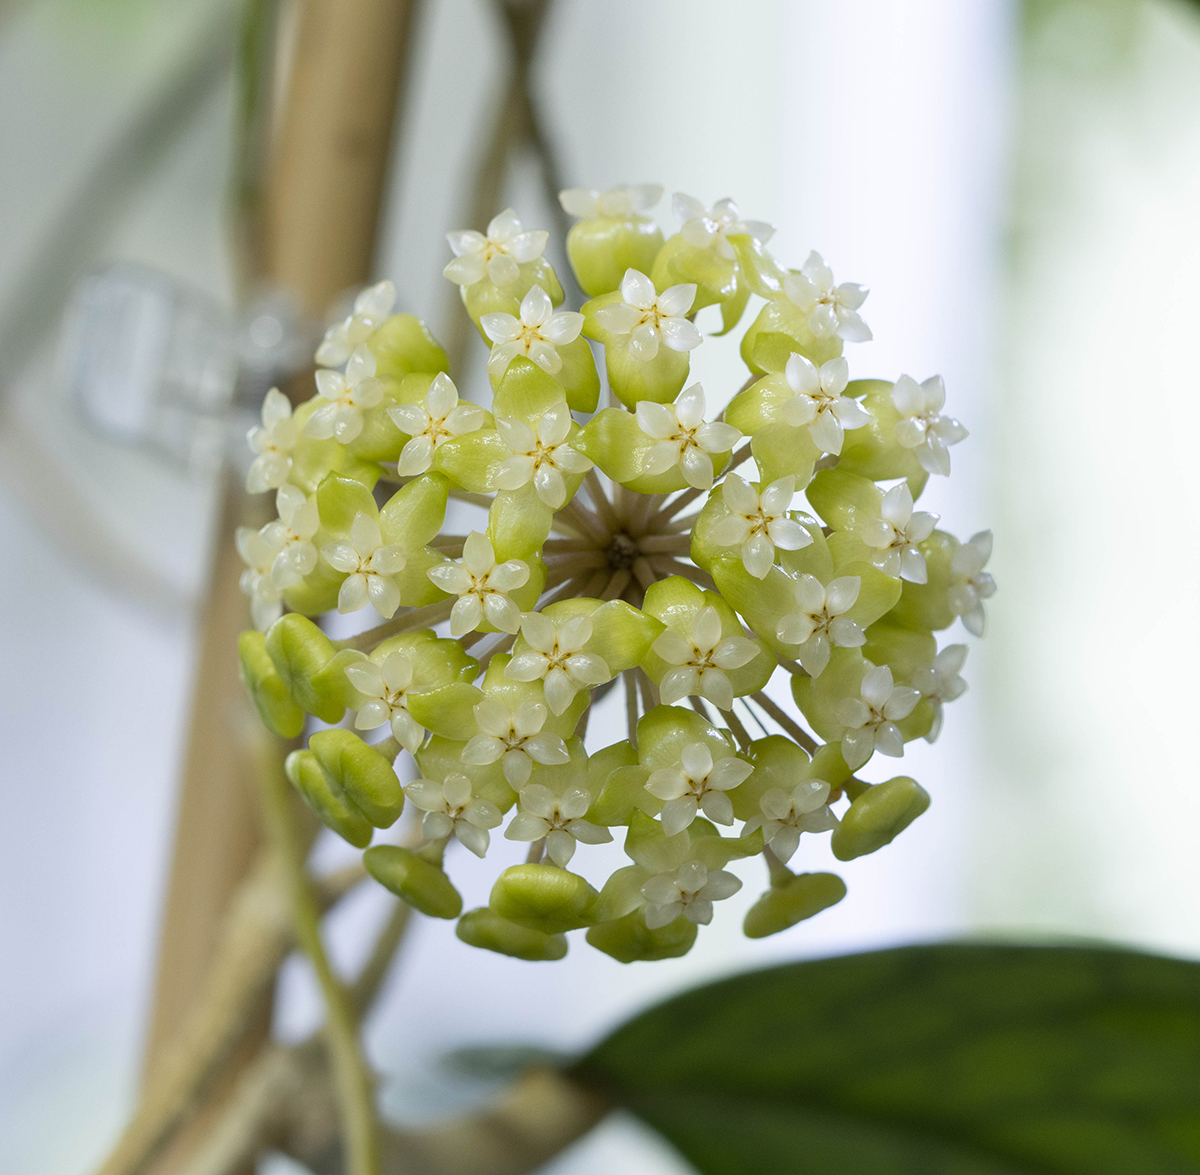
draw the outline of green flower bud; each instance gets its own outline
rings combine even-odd
[[[486,336],[480,326],[480,318],[487,313],[505,313],[519,317],[520,302],[533,286],[540,286],[550,299],[553,306],[558,307],[564,300],[564,292],[551,263],[543,255],[519,266],[519,275],[516,281],[499,287],[487,277],[468,286],[460,286],[461,297],[468,314],[486,341]]]
[[[679,233],[667,240],[657,255],[649,275],[657,290],[662,291],[673,285],[691,283],[697,286],[696,298],[692,307],[693,313],[707,306],[727,302],[738,304],[737,313],[739,317],[748,291],[739,283],[736,260],[722,258],[714,247],[701,248],[687,244]],[[723,323],[726,331],[737,321]]]
[[[932,662],[937,652],[937,642],[931,635],[900,627],[885,619],[872,624],[866,631],[867,642],[861,650],[866,659],[877,665],[887,664],[891,667],[895,678],[900,681],[909,681],[914,671]]]
[[[751,440],[751,451],[764,484],[786,476],[795,476],[797,488],[810,483],[815,465],[821,454],[814,443],[807,428],[780,422],[759,430]]]
[[[660,813],[664,802],[650,794],[645,787],[651,773],[649,768],[634,764],[621,766],[611,770],[598,788],[591,791],[595,798],[587,816],[588,821],[605,826],[628,825],[636,811],[655,816]]]
[[[743,925],[744,932],[748,938],[762,938],[782,931],[840,902],[847,892],[845,884],[841,878],[831,873],[798,874],[781,886],[768,889],[747,913]]]
[[[450,774],[461,774],[471,780],[476,795],[494,805],[502,813],[508,811],[516,801],[516,795],[505,779],[501,763],[480,764],[468,763],[461,758],[467,739],[453,740],[435,734],[416,754],[415,758],[424,778],[443,783]],[[476,729],[473,723],[459,732],[463,735],[472,735]]]
[[[834,831],[831,843],[834,854],[839,860],[845,861],[874,852],[889,843],[930,806],[931,801],[927,792],[911,777],[896,777],[886,782],[869,788],[855,798]]]
[[[462,898],[443,870],[406,849],[392,845],[377,845],[367,850],[363,857],[363,863],[370,874],[384,886],[411,906],[427,916],[444,919],[455,919],[462,913]]]
[[[410,314],[396,314],[385,320],[369,337],[367,346],[376,359],[376,377],[398,379],[416,372],[430,373],[449,372],[449,363],[444,351],[434,338],[424,322]]]
[[[768,301],[744,336],[741,345],[741,357],[753,373],[782,373],[792,352],[802,354],[818,367],[825,362],[840,355],[843,349],[842,340],[835,335],[825,339],[817,339],[809,328],[806,314],[784,295]]]
[[[289,780],[297,789],[320,821],[355,847],[364,848],[369,845],[373,835],[373,826],[340,792],[321,766],[311,751],[301,750],[290,753],[285,762],[285,771]]]
[[[909,629],[930,632],[951,627],[956,617],[950,608],[949,597],[952,557],[960,544],[955,537],[943,531],[936,530],[918,546],[925,559],[928,581],[924,584],[904,582],[900,599],[888,616],[889,621]]]
[[[403,809],[404,793],[391,763],[350,731],[341,728],[315,733],[309,740],[309,748],[331,780],[343,791],[351,803],[377,827],[386,828],[393,824]]]
[[[346,706],[321,691],[314,683],[314,679],[334,658],[337,652],[331,640],[310,620],[296,613],[288,613],[281,617],[266,634],[265,647],[279,675],[293,700],[305,710],[329,723],[339,722]]]
[[[604,345],[607,378],[614,393],[632,411],[639,401],[648,400],[664,403],[672,402],[686,383],[690,367],[690,353],[660,346],[653,359],[647,361],[636,358],[630,353],[630,335],[614,335],[603,327],[596,317],[596,312],[607,306],[624,300],[619,290],[587,302],[582,309],[585,316],[584,335]]]
[[[918,497],[930,476],[921,466],[914,449],[905,449],[895,438],[895,428],[901,417],[892,400],[893,383],[880,380],[854,380],[847,385],[844,395],[856,398],[863,397],[863,405],[871,415],[871,421],[847,432],[837,468],[875,480],[907,479],[914,499]]]
[[[347,535],[356,516],[360,511],[372,518],[377,518],[378,511],[372,491],[360,482],[331,473],[321,483],[317,490],[317,503],[322,528],[326,533],[336,535]]]
[[[689,951],[696,940],[698,929],[696,924],[681,916],[665,926],[657,929],[649,929],[641,912],[634,911],[617,920],[593,926],[587,931],[586,940],[592,946],[620,962],[651,961],[681,957]]]
[[[238,647],[241,679],[249,692],[263,722],[272,732],[289,739],[298,737],[303,729],[305,718],[304,710],[293,700],[267,652],[265,634],[250,629],[239,634]]]
[[[513,454],[494,429],[484,428],[467,434],[447,440],[437,448],[433,458],[433,467],[448,477],[455,485],[474,493],[486,493],[493,489],[493,478],[501,463]]]
[[[466,944],[527,961],[557,961],[567,955],[568,945],[564,934],[548,934],[510,922],[484,906],[471,911],[461,917],[456,926],[456,936]]]
[[[377,464],[369,462],[351,454],[348,448],[332,439],[319,439],[305,436],[302,429],[318,406],[327,401],[318,396],[295,409],[293,418],[300,436],[291,451],[290,482],[310,494],[315,492],[323,479],[331,472],[359,481],[369,489],[375,485],[381,472]]]
[[[578,337],[567,344],[559,345],[557,349],[562,365],[554,377],[563,389],[569,407],[574,411],[584,413],[594,412],[599,404],[600,382],[592,350],[585,338]]]
[[[658,225],[647,217],[633,214],[626,216],[595,216],[582,219],[573,226],[567,235],[567,253],[580,288],[589,298],[616,290],[627,269],[632,268],[648,274],[664,241]]]
[[[525,864],[507,868],[497,880],[491,892],[489,907],[499,916],[526,928],[552,935],[590,925],[598,893],[584,878],[553,865],[543,864]]]
[[[849,532],[856,536],[861,534],[864,523],[879,516],[883,493],[870,479],[837,468],[822,471],[816,474],[806,491],[809,502],[823,520],[831,527]]]
[[[459,739],[464,732],[474,729],[474,708],[484,697],[482,690],[466,682],[456,682],[418,694],[406,694],[407,709],[414,720],[426,729],[437,735],[450,739]]]
[[[617,408],[605,408],[595,415],[584,427],[578,448],[588,457],[611,479],[639,493],[670,493],[687,487],[682,473],[677,466],[661,474],[649,475],[642,472],[646,455],[656,442],[640,429],[633,413]],[[714,467],[719,467],[718,461],[714,458]]]

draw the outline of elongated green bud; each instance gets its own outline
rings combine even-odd
[[[404,806],[404,793],[394,770],[389,761],[351,732],[342,728],[317,732],[309,739],[309,748],[334,783],[343,790],[350,801],[376,827],[387,828],[398,818]]]
[[[832,849],[837,859],[845,861],[871,853],[888,844],[930,806],[930,796],[916,781],[909,777],[897,777],[862,792],[852,803],[832,836]]]
[[[339,722],[346,707],[314,685],[314,679],[334,658],[337,651],[332,642],[312,621],[296,613],[288,613],[275,622],[266,634],[265,647],[279,675],[293,700],[306,711],[330,723]]]
[[[549,934],[515,924],[486,907],[470,911],[459,919],[456,928],[456,937],[469,945],[528,961],[557,961],[567,955],[568,945],[564,934]]]
[[[267,652],[265,637],[261,632],[250,630],[240,634],[238,644],[241,680],[248,690],[262,720],[269,730],[285,738],[297,738],[303,730],[305,718],[304,710],[293,700]]]
[[[492,889],[489,905],[494,912],[514,923],[547,934],[555,934],[589,925],[592,921],[597,892],[584,878],[553,865],[539,864],[525,864],[508,868],[500,875]]]
[[[799,874],[782,886],[769,888],[747,913],[743,927],[746,937],[761,938],[780,932],[840,902],[847,892],[845,884],[837,875],[829,873]]]
[[[300,793],[321,822],[357,848],[369,846],[373,833],[372,825],[356,808],[349,804],[323,770],[312,752],[303,750],[290,753],[285,762],[285,771],[288,778]]]
[[[655,929],[648,928],[641,910],[637,910],[619,919],[594,926],[587,931],[586,938],[590,945],[620,962],[651,961],[679,957],[687,953],[695,942],[698,930],[696,924],[681,916],[665,926]]]
[[[456,919],[462,912],[462,898],[442,869],[401,847],[392,845],[377,845],[367,850],[363,857],[363,865],[375,879],[411,906],[427,916],[444,919]]]

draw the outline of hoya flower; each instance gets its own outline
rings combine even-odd
[[[345,445],[359,437],[363,426],[362,410],[375,407],[382,401],[384,390],[382,382],[375,377],[376,363],[373,353],[364,345],[359,345],[351,354],[344,373],[323,367],[315,373],[319,395],[326,401],[314,410],[304,427],[304,435],[317,439],[333,438]]]
[[[530,842],[545,839],[547,856],[557,865],[564,869],[573,857],[577,843],[596,844],[611,842],[612,836],[608,829],[583,819],[592,801],[590,792],[579,787],[567,789],[560,797],[543,785],[532,784],[522,788],[519,794],[519,811],[504,833],[507,839]]]
[[[828,338],[835,335],[849,342],[869,341],[873,334],[857,312],[869,291],[856,283],[835,284],[832,272],[819,253],[812,251],[798,273],[788,273],[783,282],[785,295],[806,315],[809,329],[816,338]]]
[[[458,230],[446,235],[455,257],[443,270],[445,277],[462,287],[473,285],[487,277],[497,286],[510,285],[519,278],[519,265],[533,261],[542,255],[549,237],[548,231],[524,230],[514,211],[510,207],[496,216],[488,223],[486,235],[473,230]]]
[[[991,530],[978,533],[956,549],[951,559],[949,601],[951,611],[962,618],[964,625],[973,636],[982,637],[985,625],[983,602],[995,593],[996,585],[993,576],[983,570],[992,553],[993,539]]]
[[[560,765],[569,763],[570,757],[563,739],[541,732],[548,716],[546,706],[529,699],[521,703],[515,714],[495,698],[486,698],[474,706],[474,715],[480,732],[468,741],[462,752],[462,761],[474,765],[485,765],[500,761],[505,778],[512,787],[519,788],[529,780],[533,764]]]
[[[493,345],[487,364],[488,373],[500,377],[516,357],[524,355],[552,376],[562,369],[562,361],[556,349],[578,339],[585,317],[577,312],[554,312],[550,298],[540,286],[534,285],[521,301],[519,318],[500,312],[484,314],[480,319],[481,326]]]
[[[731,710],[733,702],[732,684],[725,671],[740,668],[756,656],[759,650],[754,642],[743,637],[722,638],[722,619],[714,606],[708,606],[695,613],[688,638],[670,627],[656,639],[652,647],[654,652],[672,667],[663,676],[659,687],[661,700],[666,705],[691,696],[703,696],[723,711]]]
[[[424,812],[422,831],[427,840],[442,840],[454,836],[467,848],[481,858],[486,854],[490,841],[489,830],[498,826],[502,820],[501,814],[494,804],[475,795],[471,781],[464,775],[451,772],[442,784],[421,778],[405,786],[403,791],[413,803]]]
[[[492,543],[485,535],[473,531],[465,540],[462,562],[449,562],[432,567],[426,573],[429,579],[442,590],[459,597],[452,609],[450,620],[451,635],[456,638],[474,630],[485,620],[501,632],[516,633],[521,625],[521,610],[507,594],[528,582],[530,571],[526,562],[516,559],[497,564]]]
[[[726,792],[740,786],[753,772],[753,766],[731,754],[715,762],[708,746],[701,741],[684,745],[676,766],[654,770],[645,785],[647,791],[665,801],[662,813],[663,832],[669,837],[691,826],[699,810],[716,823],[728,825],[733,823],[734,815],[731,801]]]
[[[660,341],[669,349],[680,352],[694,350],[703,340],[700,331],[685,317],[693,304],[697,288],[695,284],[675,284],[658,295],[650,279],[632,267],[626,271],[621,284],[622,301],[605,306],[595,316],[602,327],[613,334],[630,335],[629,353],[637,361],[650,361],[657,355]]]
[[[641,185],[619,185],[604,192],[578,187],[567,189],[559,193],[559,201],[563,209],[570,215],[580,219],[600,216],[609,217],[625,217],[646,212],[653,208],[662,199],[663,191],[662,185],[645,184]]]
[[[405,750],[415,753],[422,743],[426,731],[410,715],[407,708],[406,693],[412,686],[414,670],[411,658],[401,650],[388,655],[381,665],[365,659],[346,667],[346,674],[354,688],[369,699],[358,712],[355,723],[357,729],[370,730],[389,723],[392,734]]]
[[[707,925],[712,919],[714,902],[728,898],[740,890],[742,883],[735,875],[724,870],[709,871],[701,861],[690,860],[684,863],[677,870],[652,877],[641,889],[647,903],[644,909],[644,917],[649,930],[666,926],[681,916],[699,925]]]
[[[848,364],[844,358],[838,357],[823,363],[819,370],[803,355],[793,353],[785,366],[785,379],[794,395],[782,405],[782,414],[785,422],[794,426],[807,426],[814,443],[823,452],[835,455],[841,454],[845,430],[858,428],[870,422],[870,413],[853,398],[842,395],[848,383]]]
[[[717,522],[711,533],[712,541],[722,546],[739,547],[743,565],[749,574],[758,579],[764,579],[774,564],[776,547],[786,550],[798,550],[810,544],[813,538],[799,523],[787,516],[795,491],[795,479],[791,475],[772,482],[760,492],[737,474],[730,473],[723,482],[723,502],[730,513]]]
[[[392,577],[405,568],[405,554],[398,545],[384,545],[378,521],[359,510],[351,524],[349,540],[326,544],[320,552],[331,566],[349,576],[341,585],[338,598],[338,611],[344,614],[357,611],[371,603],[383,618],[391,618],[400,604],[400,590]]]
[[[887,666],[872,666],[869,662],[860,686],[860,698],[844,698],[838,706],[837,718],[846,728],[841,744],[843,757],[851,770],[856,770],[868,761],[875,751],[894,757],[903,756],[903,738],[896,723],[908,716],[920,700],[921,694],[911,687],[893,684],[892,670]]]
[[[925,737],[929,743],[935,742],[943,725],[944,713],[944,703],[959,698],[967,689],[967,683],[960,675],[968,654],[968,647],[963,644],[953,644],[942,649],[930,664],[914,671],[911,676],[911,684],[923,697],[931,702],[934,713],[933,725]]]
[[[351,315],[328,329],[316,353],[316,362],[322,366],[335,367],[345,363],[356,347],[366,342],[371,333],[389,316],[396,299],[395,285],[389,280],[385,280],[364,290],[356,297]]]
[[[252,618],[256,628],[264,632],[283,614],[282,589],[274,583],[271,573],[277,550],[274,546],[270,545],[259,531],[252,527],[239,527],[236,532],[236,548],[246,567],[240,578],[240,590],[250,598]]]
[[[880,519],[868,519],[863,526],[861,537],[867,545],[877,549],[872,558],[874,565],[887,574],[910,582],[922,584],[927,582],[927,569],[924,557],[917,545],[931,534],[938,519],[938,515],[926,512],[914,512],[912,495],[907,483],[900,483],[882,496]]]
[[[836,578],[826,587],[814,576],[802,573],[795,582],[794,588],[797,610],[781,618],[776,627],[776,638],[785,643],[798,646],[798,658],[803,668],[814,678],[820,675],[828,663],[832,647],[861,647],[867,638],[859,624],[845,615],[857,601],[862,581],[858,576]]]
[[[699,249],[714,246],[719,257],[731,261],[737,256],[727,237],[736,234],[745,234],[764,245],[774,233],[774,227],[766,222],[742,220],[738,207],[730,198],[719,200],[708,210],[699,200],[681,193],[675,193],[672,206],[674,213],[682,222],[681,235],[686,243]]]
[[[931,474],[950,476],[951,464],[948,448],[966,438],[969,432],[955,419],[940,414],[945,401],[944,381],[939,374],[919,383],[907,375],[901,375],[893,387],[892,400],[901,417],[894,427],[895,438],[901,446],[914,451],[922,467]]]
[[[319,527],[319,514],[316,502],[309,500],[302,490],[292,485],[283,485],[277,490],[276,503],[279,518],[263,528],[263,538],[277,553],[272,563],[271,577],[277,587],[286,588],[298,582],[315,568],[317,561],[317,551],[312,539]]]
[[[609,681],[613,675],[602,657],[582,651],[594,632],[591,617],[579,616],[557,622],[541,613],[532,612],[524,614],[519,629],[530,649],[515,654],[505,668],[505,676],[518,681],[542,681],[545,697],[552,712],[558,716],[565,711],[578,692]]]
[[[568,498],[563,474],[583,474],[592,467],[592,461],[566,442],[572,422],[569,408],[563,402],[549,410],[537,421],[536,430],[521,419],[496,418],[496,428],[512,455],[501,462],[493,480],[498,489],[515,490],[532,482],[539,498],[554,510],[562,507]]]
[[[246,490],[250,493],[259,493],[278,488],[286,483],[291,470],[292,459],[290,454],[298,439],[298,429],[292,413],[291,403],[276,387],[268,391],[262,406],[262,423],[250,429],[247,438],[251,450],[256,454],[247,473]]]
[[[800,782],[790,791],[780,788],[773,788],[764,793],[760,799],[761,815],[751,818],[744,827],[743,836],[761,827],[766,844],[781,862],[787,863],[795,853],[802,832],[825,832],[837,827],[839,820],[829,807],[830,784],[820,780],[808,779]]]
[[[706,491],[711,489],[714,476],[712,454],[727,452],[743,437],[740,431],[724,423],[704,421],[706,403],[702,385],[696,383],[683,390],[673,405],[640,400],[636,408],[637,424],[643,433],[657,442],[649,449],[643,464],[644,473],[652,475],[663,473],[677,466],[690,486]]]
[[[485,410],[468,402],[461,402],[455,384],[445,373],[438,372],[431,384],[422,404],[405,404],[388,407],[388,415],[399,430],[410,437],[400,454],[397,464],[397,473],[402,476],[414,476],[428,471],[435,451],[447,440],[476,431],[484,424]]]

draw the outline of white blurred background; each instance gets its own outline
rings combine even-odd
[[[656,181],[709,202],[732,194],[747,215],[779,225],[771,250],[794,266],[817,247],[840,278],[872,287],[864,311],[876,340],[848,349],[854,376],[945,375],[951,409],[972,431],[925,499],[962,538],[991,525],[999,590],[966,668],[972,691],[952,707],[939,744],[910,746],[903,765],[932,792],[933,808],[884,852],[837,868],[850,887],[843,904],[775,939],[750,943],[738,929],[763,880],[752,874],[684,960],[623,967],[577,941],[564,963],[540,967],[468,950],[445,924],[419,921],[367,1033],[390,1113],[407,1120],[446,1110],[476,1092],[454,1085],[437,1058],[463,1044],[519,1041],[577,1050],[646,1002],[713,976],[786,959],[978,932],[1090,935],[1188,954],[1199,950],[1197,853],[1197,495],[1195,467],[1200,231],[1200,22],[1184,0],[866,1],[840,6],[802,0],[561,0],[542,46],[537,91],[570,184]],[[0,1170],[18,1175],[86,1175],[115,1137],[135,1093],[188,704],[196,615],[211,544],[212,479],[99,438],[80,425],[53,359],[58,320],[72,274],[101,259],[137,260],[232,303],[225,223],[233,82],[215,49],[233,6],[29,0],[0,7],[0,566],[4,821],[0,825]],[[422,13],[407,121],[398,134],[377,275],[397,281],[401,305],[442,330],[447,314],[444,233],[466,217],[466,189],[503,61],[496,19],[480,0],[429,0]],[[629,1122],[614,1121],[552,1165],[558,1174],[682,1171],[679,1160]],[[171,134],[106,180],[104,201],[78,202],[101,162],[189,68],[197,79]],[[299,963],[283,979],[277,1028],[292,1038],[318,1023],[319,1003]],[[355,896],[333,930],[335,954],[351,962],[384,909],[378,893]],[[713,401],[741,385],[735,338],[707,342],[694,361]],[[505,194],[529,225],[550,223],[533,175],[520,169]],[[469,903],[483,901],[497,862],[457,863]],[[806,867],[832,867],[823,843],[806,851]],[[323,862],[344,859],[332,840],[317,849]]]

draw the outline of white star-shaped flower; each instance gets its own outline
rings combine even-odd
[[[932,663],[913,672],[911,676],[911,683],[932,705],[934,713],[933,725],[924,738],[930,743],[935,742],[943,725],[945,702],[955,700],[968,690],[967,683],[960,675],[968,654],[968,647],[963,644],[952,644],[939,651]]]
[[[963,624],[972,635],[982,637],[985,626],[985,614],[982,602],[995,594],[996,586],[994,577],[983,570],[992,553],[993,537],[990,529],[976,534],[966,543],[960,545],[952,555],[950,571],[949,604],[951,611],[962,618]]]
[[[693,305],[697,288],[695,284],[681,284],[668,287],[660,296],[647,276],[631,268],[626,271],[621,284],[622,301],[605,306],[595,316],[602,327],[613,334],[630,335],[629,352],[633,359],[644,362],[654,359],[658,352],[660,341],[668,348],[678,352],[689,351],[699,346],[703,340],[701,333],[686,315]]]
[[[496,698],[486,698],[474,706],[474,715],[480,732],[467,742],[462,753],[463,762],[475,765],[487,765],[500,760],[505,778],[511,787],[518,788],[528,782],[533,764],[560,765],[568,763],[570,758],[564,740],[554,735],[541,732],[549,714],[545,706],[530,699],[521,703],[514,714]]]
[[[410,657],[401,650],[388,655],[381,665],[369,660],[360,661],[345,668],[347,677],[355,688],[369,699],[358,712],[355,723],[357,729],[370,730],[389,723],[392,734],[405,750],[415,753],[421,745],[426,730],[410,716],[407,707],[406,695],[413,682],[414,668]]]
[[[830,784],[820,780],[811,779],[802,781],[790,791],[773,787],[760,797],[760,815],[750,819],[742,830],[745,836],[761,826],[766,844],[781,862],[787,863],[797,850],[802,832],[823,832],[835,829],[840,821],[829,807]]]
[[[715,823],[732,825],[734,817],[732,804],[727,792],[737,787],[753,773],[754,767],[733,755],[723,757],[715,762],[707,745],[701,741],[684,745],[676,766],[654,770],[644,786],[651,794],[665,801],[662,813],[662,825],[665,835],[672,836],[690,826],[700,810]]]
[[[733,702],[732,684],[725,671],[742,667],[757,655],[758,648],[753,641],[739,636],[723,638],[721,618],[715,606],[706,606],[693,616],[688,639],[670,627],[658,637],[652,647],[654,652],[671,667],[663,676],[659,687],[662,704],[670,704],[690,696],[703,696],[723,711],[731,710]]]
[[[729,473],[723,483],[723,502],[730,513],[717,522],[711,533],[712,542],[725,547],[739,547],[743,565],[749,574],[758,579],[764,579],[774,564],[776,547],[785,550],[801,550],[813,541],[808,531],[796,521],[787,516],[795,493],[795,479],[791,475],[772,482],[760,492],[737,474]]]
[[[375,377],[376,363],[373,353],[364,345],[359,345],[351,354],[344,373],[326,368],[317,369],[316,380],[319,394],[326,402],[315,409],[305,424],[303,435],[317,439],[335,439],[344,445],[359,437],[363,426],[362,410],[376,407],[383,400],[384,388],[382,382]]]
[[[901,417],[894,427],[894,435],[901,446],[914,451],[922,467],[931,474],[949,476],[952,468],[948,447],[959,442],[970,434],[955,418],[941,415],[945,400],[945,386],[941,376],[937,375],[918,383],[908,375],[901,375],[893,386],[892,400]]]
[[[513,656],[505,669],[505,676],[518,681],[542,681],[546,700],[555,715],[563,714],[578,692],[608,682],[613,676],[604,660],[597,655],[582,651],[594,632],[591,617],[579,616],[557,622],[541,613],[525,613],[521,621],[521,633],[530,648]]]
[[[939,516],[928,512],[914,512],[912,495],[907,483],[901,483],[883,494],[880,519],[868,519],[863,525],[861,536],[866,545],[877,549],[872,558],[873,564],[886,574],[915,583],[923,584],[927,582],[927,570],[924,557],[917,545],[931,535]]]
[[[512,455],[501,462],[494,476],[494,485],[499,489],[516,490],[532,481],[539,498],[547,505],[556,510],[565,504],[567,495],[563,474],[584,473],[592,467],[592,461],[566,442],[572,422],[569,407],[564,403],[547,410],[538,421],[536,430],[520,419],[496,418],[496,428]]]
[[[787,273],[783,283],[785,294],[807,317],[809,329],[816,338],[828,338],[836,335],[846,341],[855,342],[869,341],[873,334],[857,312],[869,291],[856,283],[835,284],[832,272],[819,253],[812,251],[799,273]]]
[[[896,723],[908,716],[921,699],[920,693],[911,687],[893,684],[892,670],[887,666],[873,666],[868,663],[861,685],[860,698],[844,698],[837,708],[837,718],[846,728],[841,744],[843,757],[851,770],[856,770],[867,762],[875,751],[894,757],[903,756],[903,738]]]
[[[500,377],[516,357],[525,356],[552,376],[561,370],[562,364],[557,348],[573,341],[579,336],[585,317],[577,312],[554,312],[550,298],[541,287],[534,285],[521,301],[519,318],[500,312],[484,314],[480,319],[481,326],[493,345],[487,364],[488,373]]]
[[[765,222],[743,220],[736,204],[728,198],[717,201],[709,210],[698,200],[682,193],[674,193],[672,211],[682,223],[681,235],[686,243],[697,248],[715,247],[718,256],[726,260],[732,260],[737,256],[728,239],[728,235],[745,234],[764,245],[775,231],[773,226]]]
[[[283,589],[291,586],[313,571],[317,563],[317,551],[312,539],[319,527],[319,514],[316,502],[309,500],[302,490],[292,485],[284,485],[279,488],[276,495],[276,504],[279,518],[263,528],[263,539],[277,551],[271,570],[271,577],[276,586]]]
[[[519,812],[510,823],[504,834],[507,839],[529,842],[545,839],[547,856],[561,868],[565,868],[573,857],[577,843],[596,844],[611,842],[612,836],[608,829],[583,819],[592,801],[590,792],[582,788],[570,788],[558,797],[549,788],[539,784],[531,784],[521,789],[519,796]]]
[[[328,329],[316,353],[316,362],[322,366],[333,367],[339,366],[349,358],[355,348],[366,342],[370,335],[390,314],[396,299],[395,285],[389,280],[385,280],[360,292],[355,300],[352,315]]]
[[[257,529],[243,526],[237,529],[235,539],[238,552],[246,566],[240,577],[240,590],[250,598],[252,618],[256,628],[265,632],[283,614],[282,589],[274,583],[271,572],[277,549],[269,544]]]
[[[277,388],[270,388],[262,404],[262,423],[250,429],[247,438],[251,450],[256,454],[247,473],[246,490],[251,494],[279,488],[287,482],[292,463],[291,452],[297,442],[299,434],[290,402]]]
[[[841,453],[845,430],[858,428],[870,422],[870,413],[855,399],[842,395],[848,383],[848,363],[840,356],[823,364],[819,370],[803,355],[793,353],[785,366],[785,379],[794,395],[783,403],[781,410],[784,421],[792,426],[807,426],[814,443],[823,452],[836,455]]]
[[[427,572],[428,578],[441,589],[459,597],[453,607],[450,619],[451,636],[458,638],[478,628],[484,619],[501,632],[516,633],[521,626],[521,610],[508,594],[528,582],[530,571],[526,561],[515,559],[497,565],[492,542],[483,534],[473,531],[465,540],[462,562],[449,562],[432,567]]]
[[[826,588],[815,576],[802,573],[794,583],[797,611],[782,617],[777,624],[776,637],[785,643],[799,646],[798,657],[803,668],[815,679],[828,664],[832,646],[861,647],[867,638],[858,623],[844,615],[857,601],[861,585],[859,576],[834,578]]]
[[[707,925],[712,919],[714,902],[728,898],[740,890],[742,883],[736,876],[725,870],[709,871],[703,863],[694,860],[686,862],[673,872],[660,874],[650,879],[641,889],[646,901],[644,916],[648,929],[656,929],[668,925],[681,915],[696,924]]]
[[[371,603],[383,618],[391,618],[400,604],[400,590],[392,577],[404,568],[406,561],[405,554],[397,544],[384,545],[378,522],[363,511],[358,511],[351,525],[349,540],[326,544],[320,552],[331,566],[349,576],[341,585],[338,598],[338,612],[345,614],[357,611]]]
[[[422,830],[425,837],[431,840],[443,840],[453,835],[467,848],[481,858],[485,855],[490,843],[489,829],[497,827],[502,821],[501,813],[491,802],[476,796],[470,779],[459,773],[450,773],[442,784],[422,778],[404,786],[404,792],[415,805],[424,811]]]
[[[644,184],[640,185],[619,185],[604,192],[578,187],[563,190],[559,194],[559,201],[564,211],[575,218],[606,217],[627,217],[649,211],[661,200],[663,193],[662,185]]]
[[[488,277],[497,286],[510,285],[519,278],[519,266],[541,257],[550,233],[540,230],[524,230],[514,211],[510,207],[496,216],[488,223],[486,235],[473,230],[457,230],[446,235],[455,257],[443,270],[445,277],[462,287],[470,286]]]
[[[430,385],[422,404],[405,404],[388,407],[388,415],[399,430],[410,437],[398,458],[397,471],[400,476],[413,476],[428,471],[435,451],[447,440],[473,432],[482,427],[485,419],[484,409],[472,403],[460,401],[456,386],[446,373],[438,373]]]
[[[727,424],[704,421],[706,403],[702,385],[696,383],[683,390],[673,405],[640,400],[636,407],[637,423],[643,434],[658,442],[648,450],[643,465],[643,472],[650,475],[664,473],[677,466],[690,486],[707,491],[712,487],[714,472],[711,454],[728,452],[742,437],[740,431]]]

